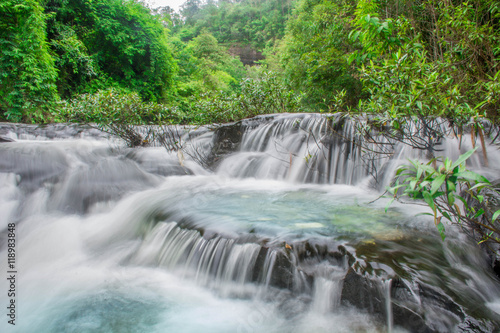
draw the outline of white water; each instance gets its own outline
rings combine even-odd
[[[210,258],[201,258],[197,265],[192,265],[193,259],[178,261],[189,238],[196,238],[207,247],[218,247],[215,243],[196,237],[196,231],[184,230],[184,241],[178,234],[177,243],[171,234],[171,242],[162,237],[166,228],[177,228],[172,224],[159,223],[142,238],[136,237],[141,221],[148,212],[154,197],[158,197],[162,190],[150,190],[128,196],[118,202],[94,207],[97,212],[83,216],[62,214],[57,211],[47,211],[50,199],[45,189],[32,194],[31,201],[38,201],[38,208],[28,207],[27,217],[17,222],[17,240],[19,278],[17,287],[19,291],[17,321],[15,329],[2,322],[3,332],[196,332],[281,332],[285,330],[294,332],[327,331],[349,332],[355,329],[376,330],[369,315],[347,308],[329,315],[327,309],[316,312],[316,306],[309,307],[284,292],[274,291],[275,295],[269,300],[254,298],[258,285],[247,284],[249,262],[255,259],[256,244],[232,244],[225,268],[218,271],[210,281],[205,275],[210,267]],[[280,310],[281,304],[273,298],[283,299],[294,319],[287,319],[288,311]],[[7,199],[0,205],[3,212],[14,204]],[[297,313],[293,306],[296,301],[304,313]],[[196,175],[191,181],[200,181]],[[203,254],[207,255],[211,252],[204,249]],[[222,181],[216,177],[212,182]],[[162,198],[152,204],[163,202]],[[2,282],[2,291],[7,289]],[[234,231],[228,228],[228,235]],[[311,315],[316,322],[310,322]]]
[[[395,205],[385,214],[385,199],[370,203],[380,194],[361,185],[364,173],[355,166],[356,160],[343,161],[340,147],[332,156],[339,156],[329,180],[309,167],[300,156],[312,154],[310,148],[288,132],[293,120],[286,120],[281,127],[263,126],[245,134],[240,152],[225,159],[215,174],[204,170],[188,157],[181,168],[177,155],[158,148],[126,149],[112,141],[87,139],[38,142],[24,140],[0,145],[0,227],[3,231],[8,223],[16,222],[17,308],[16,327],[8,325],[5,314],[0,324],[0,332],[400,332],[406,329],[393,323],[390,274],[397,268],[411,275],[404,278],[415,280],[404,289],[411,293],[411,301],[426,317],[426,323],[441,332],[461,322],[439,304],[421,304],[417,282],[429,285],[465,307],[485,312],[500,301],[500,289],[476,247],[451,227],[447,229],[448,239],[442,243],[430,219],[414,216],[423,208]],[[357,264],[373,266],[370,278],[381,282],[382,315],[342,300],[344,280],[350,266],[348,256],[337,254],[340,245],[357,256]],[[287,147],[284,156],[293,151],[291,167],[272,152],[278,144],[262,139],[269,135]],[[2,272],[6,272],[6,232],[1,237]],[[247,163],[250,153],[264,159],[251,168]],[[361,186],[323,184],[341,180]],[[313,133],[321,123],[306,119]],[[385,259],[393,254],[396,264],[390,267]],[[1,279],[0,292],[8,290],[6,279]],[[290,270],[280,271],[280,267],[288,265]],[[242,177],[251,171],[253,178]],[[303,184],[314,180],[321,184]],[[11,134],[17,140],[23,136]]]

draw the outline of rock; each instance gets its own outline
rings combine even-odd
[[[250,46],[249,45],[243,46],[237,45],[233,45],[228,50],[231,55],[239,57],[241,62],[245,65],[251,66],[256,65],[257,61],[265,59],[264,55],[261,52],[254,49]]]
[[[0,146],[0,172],[7,173],[13,173],[20,176],[20,186],[30,192],[36,190],[46,182],[54,182],[64,176],[68,166],[68,162],[63,151],[48,145],[33,143],[14,143],[7,145]]]
[[[474,207],[476,211],[483,209],[489,213],[487,213],[488,221],[484,216],[480,216],[478,219],[480,223],[488,225],[493,213],[500,209],[500,179],[491,182],[492,186],[492,189],[483,189],[482,194],[485,200],[481,204],[466,193],[461,193],[465,197],[469,206]],[[478,225],[468,225],[469,234],[470,233],[477,243],[481,242],[481,247],[488,257],[490,266],[493,270],[496,276],[500,278],[500,244],[493,242],[482,242],[482,236],[490,233],[488,230]],[[500,223],[498,219],[494,226],[495,230],[500,230]],[[500,233],[493,233],[492,237],[500,238]]]
[[[244,132],[241,122],[234,123],[220,126],[215,131],[213,138],[212,144],[212,148],[206,159],[208,165],[211,169],[215,169],[220,162],[224,156],[234,152],[238,150],[240,146],[242,137]]]
[[[341,303],[354,306],[361,309],[365,309],[374,314],[382,314],[384,307],[383,301],[380,294],[377,290],[373,283],[373,281],[359,274],[351,267],[344,278],[343,289],[342,287]]]
[[[281,251],[277,252],[275,262],[271,276],[270,285],[275,287],[292,290],[294,289],[294,274],[295,268],[293,264],[288,255]]]

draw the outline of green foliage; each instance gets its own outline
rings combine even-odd
[[[45,21],[46,17],[43,13],[43,9],[36,0],[4,0],[0,4],[0,117],[13,122],[26,121],[47,121],[54,102],[58,100],[55,82],[57,75],[54,65],[54,61],[49,52],[45,32]]]
[[[418,161],[410,161],[409,165],[401,166],[396,173],[394,185],[387,190],[394,196],[390,203],[402,197],[408,197],[414,200],[423,200],[431,209],[435,224],[443,240],[445,239],[445,229],[442,221],[443,217],[450,222],[470,231],[478,232],[481,237],[481,242],[491,242],[500,243],[500,221],[496,221],[500,214],[500,210],[493,212],[488,200],[484,200],[484,193],[488,190],[493,190],[489,181],[484,177],[467,169],[464,162],[475,152],[475,148],[462,155],[455,161],[445,158],[440,166],[436,166],[437,159],[433,159],[424,164]]]
[[[87,123],[92,123],[100,125],[119,124],[153,124],[168,123],[173,124],[183,122],[184,115],[175,108],[170,108],[158,103],[150,102],[143,102],[140,96],[136,93],[111,88],[106,90],[101,90],[93,94],[83,94],[69,101],[65,101],[61,106],[60,121],[68,122]]]
[[[78,37],[73,29],[69,26],[63,25],[58,22],[53,22],[52,28],[56,30],[54,38],[50,42],[50,46],[56,55],[55,60],[55,66],[59,72],[57,83],[59,94],[62,98],[70,98],[76,92],[80,91],[89,81],[98,77],[98,69],[93,59],[88,53],[87,47],[83,43]]]
[[[362,50],[356,50],[349,56],[349,61],[356,59],[359,63],[376,58],[382,55],[388,55],[397,50],[398,46],[401,46],[400,38],[404,38],[405,34],[395,30],[395,27],[399,27],[404,26],[397,20],[395,25],[394,19],[388,18],[382,21],[378,16],[379,8],[377,1],[359,0],[354,14],[355,20],[354,26],[356,28],[350,32],[349,37],[355,43],[358,39],[362,46]],[[405,20],[404,17],[400,17],[399,20]]]
[[[0,5],[0,71],[0,113],[4,119],[15,121],[50,121],[60,119],[54,106],[59,98],[70,100],[81,94],[96,95],[111,88],[140,96],[141,101],[166,103],[170,109],[178,108],[189,114],[178,121],[232,120],[266,112],[292,112],[298,109],[295,103],[281,102],[280,98],[288,94],[302,100],[301,108],[314,111],[350,111],[376,114],[371,124],[380,129],[389,123],[394,130],[405,131],[405,120],[444,117],[461,126],[472,119],[487,118],[494,121],[499,120],[500,88],[500,7],[495,0],[454,1],[418,0],[325,0],[213,1],[188,0],[179,14],[166,7],[151,11],[141,0],[4,0]],[[262,62],[272,73],[272,80],[262,72],[246,69],[226,48],[230,45],[250,45],[255,49],[265,49],[266,60]],[[279,91],[276,103],[260,97],[259,91]],[[265,83],[274,81],[275,87],[264,87]]]
[[[377,1],[359,1],[355,15],[355,28],[350,35],[352,41],[361,43],[361,48],[351,53],[349,60],[355,62],[365,89],[369,96],[368,100],[362,100],[358,106],[359,111],[384,114],[384,122],[408,116],[424,117],[429,116],[438,116],[448,118],[459,124],[466,124],[471,117],[487,117],[493,120],[498,119],[498,108],[499,96],[492,91],[498,88],[500,51],[498,47],[500,40],[498,4],[494,1],[480,0],[473,2],[445,2],[433,0],[424,1],[420,5],[412,1],[384,1],[385,7],[379,6]],[[409,14],[396,9],[401,5],[409,9]]]
[[[353,76],[354,72],[348,65],[346,54],[353,50],[353,46],[349,43],[348,36],[351,30],[350,23],[354,1],[344,0],[334,2],[325,0],[301,0],[288,22],[286,35],[281,47],[277,53],[284,71],[284,76],[287,81],[295,90],[299,90],[305,92],[304,101],[306,105],[316,111],[326,110],[332,112],[338,111],[332,108],[332,102],[338,92],[343,90],[347,92],[345,103],[351,106],[356,105],[361,93],[361,86],[359,81]]]
[[[245,76],[245,69],[240,61],[228,53],[227,49],[220,45],[213,35],[207,32],[204,32],[186,44],[178,40],[174,43],[175,55],[178,60],[180,69],[178,77],[179,79],[178,92],[182,97],[194,96],[198,96],[204,93],[219,91],[231,91],[238,87],[240,80]]]
[[[105,76],[107,81],[138,92],[144,100],[165,101],[172,98],[175,73],[177,69],[168,44],[167,31],[163,25],[163,16],[154,15],[143,4],[136,0],[73,0],[50,0],[45,7],[53,16],[48,29],[52,47],[57,56],[57,64],[61,74],[59,78],[63,96],[68,96],[90,90],[92,79],[99,79],[94,76]]]
[[[184,23],[173,27],[174,31],[180,35],[183,40],[187,41],[197,36],[204,30],[208,31],[220,42],[226,44],[249,44],[257,48],[262,49],[268,41],[283,37],[285,30],[286,21],[292,10],[293,0],[277,0],[255,1],[251,0],[231,1],[207,1],[203,3],[198,0],[189,0],[181,7],[181,13],[184,19]]]
[[[484,115],[479,106],[472,106],[461,91],[460,84],[454,84],[454,79],[452,75],[443,64],[429,61],[425,50],[419,43],[415,43],[409,43],[392,54],[382,62],[376,63],[372,60],[368,66],[361,65],[360,73],[365,89],[369,93],[370,99],[360,101],[357,107],[365,112],[383,115],[381,122],[391,122],[409,116],[415,116],[419,118],[437,116],[452,119],[458,124],[466,124],[472,116]]]
[[[242,82],[241,87],[241,92],[229,94],[220,91],[203,95],[200,100],[194,103],[193,108],[189,114],[189,122],[201,124],[210,123],[221,123],[235,121],[245,118],[255,116],[260,114],[281,113],[291,110],[296,112],[300,111],[301,97],[300,95],[288,89],[276,74],[272,72],[262,72],[257,79],[247,79]]]

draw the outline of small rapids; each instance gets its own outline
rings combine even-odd
[[[0,184],[0,251],[2,273],[7,274],[9,225],[15,224],[15,297],[1,297],[4,312],[0,327],[1,332],[370,332],[493,332],[500,329],[500,284],[478,246],[457,229],[447,225],[447,239],[442,241],[431,218],[417,214],[427,211],[424,206],[393,204],[386,213],[387,198],[380,198],[380,188],[400,161],[419,154],[407,149],[368,165],[362,163],[362,151],[346,137],[355,138],[355,130],[348,122],[341,127],[342,138],[324,136],[332,121],[317,115],[278,115],[253,119],[214,131],[205,127],[181,132],[184,155],[159,147],[127,148],[122,142],[85,127],[56,125],[41,128],[25,125],[0,124]],[[441,149],[451,157],[459,155],[457,143],[440,142]],[[500,165],[500,155],[493,146],[489,152],[489,166]],[[15,326],[8,324],[9,300],[15,300]],[[0,290],[5,295],[11,284],[3,277]],[[479,169],[482,157],[473,157],[470,167]],[[498,168],[483,169],[487,175],[498,175]]]

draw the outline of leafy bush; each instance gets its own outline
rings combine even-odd
[[[41,6],[38,1],[30,0],[5,0],[0,3],[0,62],[0,118],[15,122],[23,121],[34,122],[43,122],[49,120],[50,110],[58,99],[55,82],[57,77],[57,73],[54,64],[54,60],[50,54],[45,35],[46,17]]]
[[[60,116],[62,121],[85,123],[106,124],[139,124],[178,123],[184,122],[184,116],[176,107],[168,107],[164,105],[152,102],[143,102],[137,93],[112,88],[107,90],[101,90],[93,94],[83,94],[72,100],[63,102]]]
[[[491,200],[485,199],[485,191],[496,191],[485,177],[466,169],[465,162],[476,150],[472,149],[461,156],[454,162],[445,157],[440,167],[435,165],[439,159],[433,159],[425,164],[417,161],[410,161],[410,165],[406,165],[399,168],[396,174],[394,186],[387,189],[394,196],[389,204],[405,196],[415,200],[424,200],[433,212],[428,214],[433,216],[435,224],[443,240],[445,239],[445,228],[442,222],[443,217],[452,223],[461,227],[468,233],[477,233],[480,237],[480,243],[493,243],[500,244],[500,210],[495,210]]]
[[[195,123],[221,123],[234,121],[262,114],[293,112],[298,112],[301,108],[301,96],[288,88],[279,78],[276,73],[270,72],[263,72],[260,78],[256,79],[252,79],[248,78],[241,83],[241,92],[231,94],[223,92],[209,93],[202,96],[202,98],[193,104],[190,114],[190,122]]]
[[[191,41],[187,43],[183,43],[177,38],[173,38],[171,42],[175,57],[178,60],[179,68],[177,87],[177,91],[180,96],[185,97],[193,96],[197,98],[204,93],[221,91],[232,92],[238,87],[238,83],[245,75],[245,69],[240,60],[229,53],[226,47],[220,45],[215,37],[206,31],[202,31],[202,33]]]
[[[56,67],[59,72],[58,83],[59,91],[63,98],[69,98],[83,92],[89,92],[86,88],[93,85],[92,81],[105,76],[109,81],[137,92],[144,101],[168,101],[174,92],[174,78],[177,68],[168,41],[168,35],[160,15],[153,15],[143,2],[136,0],[104,0],[82,1],[52,0],[43,2],[46,12],[51,13],[48,20],[47,33],[56,62]]]
[[[428,117],[444,117],[458,124],[466,124],[471,118],[486,117],[495,122],[498,118],[498,92],[499,79],[498,70],[500,49],[494,46],[499,44],[498,23],[499,14],[497,1],[483,0],[472,3],[466,2],[446,2],[434,0],[426,0],[418,10],[410,4],[389,1],[385,3],[363,0],[359,0],[355,14],[355,28],[350,35],[352,42],[360,42],[362,49],[353,52],[349,58],[351,62],[355,60],[364,88],[369,95],[368,99],[359,101],[358,109],[363,112],[383,114],[382,123],[391,122],[405,116]],[[404,12],[409,11],[412,15],[408,15]]]

